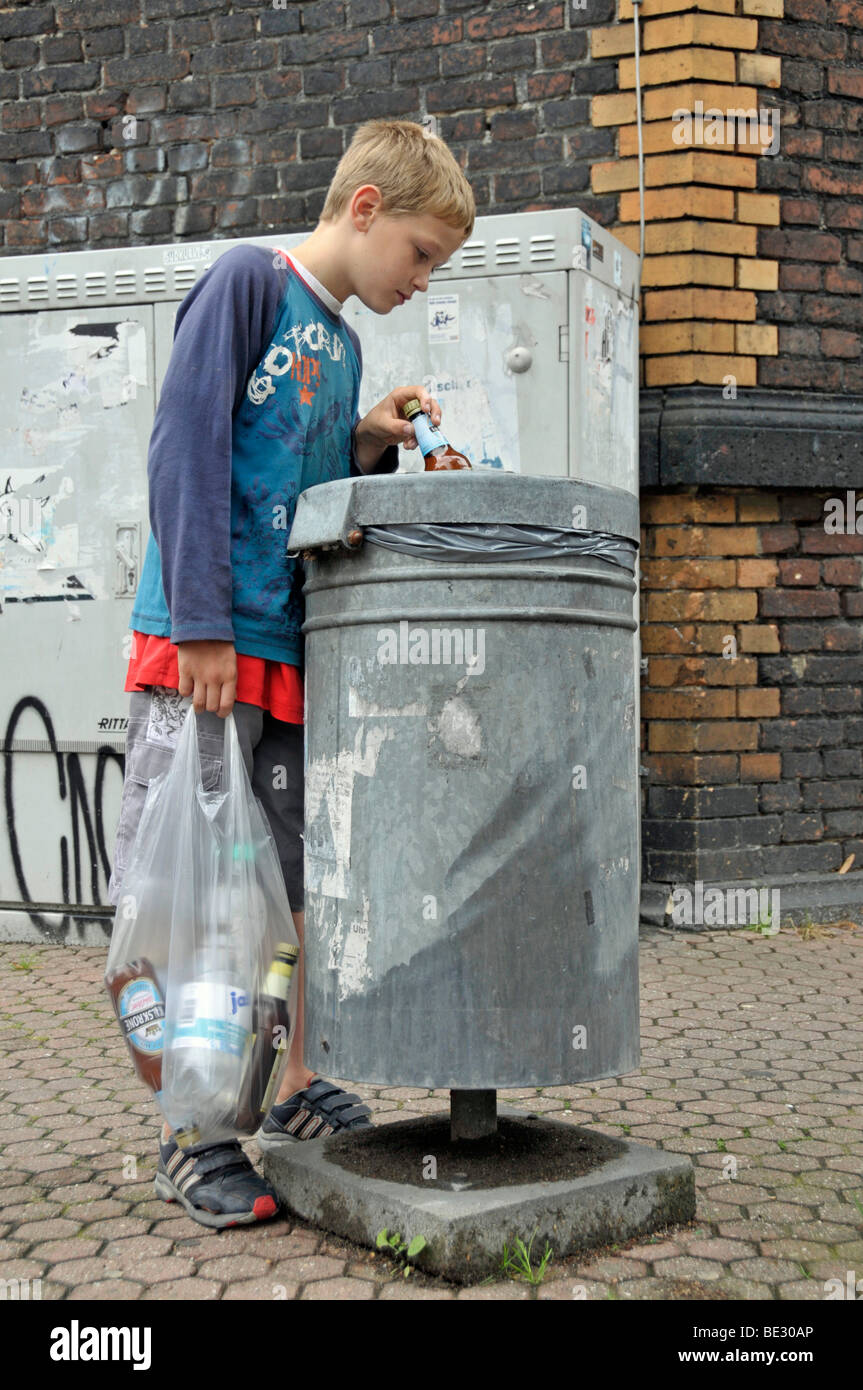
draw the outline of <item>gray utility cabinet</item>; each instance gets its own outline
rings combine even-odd
[[[4,397],[0,537],[0,741],[6,754],[4,813],[0,842],[0,939],[101,941],[113,911],[104,906],[120,802],[128,699],[123,689],[129,652],[128,624],[148,537],[146,455],[158,395],[171,353],[175,309],[215,259],[240,242],[291,249],[308,233],[0,258],[0,380]],[[364,345],[363,413],[395,386],[422,381],[443,406],[443,428],[476,467],[580,479],[638,494],[638,358],[635,254],[575,208],[479,218],[471,238],[431,279],[427,293],[381,317],[351,298],[343,311]],[[402,452],[406,472],[422,467],[416,453]]]

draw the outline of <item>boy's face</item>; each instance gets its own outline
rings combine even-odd
[[[426,292],[432,268],[445,264],[466,239],[459,230],[429,214],[394,217],[380,211],[380,190],[371,185],[355,194],[350,208],[354,227],[365,234],[355,240],[356,251],[353,269],[355,293],[367,307],[380,314],[386,314],[402,304],[416,292]]]

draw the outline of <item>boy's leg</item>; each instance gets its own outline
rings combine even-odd
[[[275,1103],[279,1104],[307,1086],[315,1075],[303,1062],[304,1022],[304,912],[291,911],[301,950],[297,968],[296,1004],[297,1014],[296,1026],[287,1064]]]
[[[281,865],[300,946],[304,946],[304,844],[303,840],[304,726],[278,721],[265,711],[262,738],[255,751],[255,774],[251,782],[270,824]],[[354,1092],[348,1092],[309,1069],[303,1061],[304,953],[302,949],[297,970],[297,1021],[286,1070],[274,1104],[263,1120],[257,1139],[261,1151],[278,1150],[285,1143],[318,1137],[337,1130],[365,1127],[371,1123],[371,1111]]]
[[[294,924],[301,950],[297,970],[296,1001],[297,1019],[287,1064],[275,1103],[279,1103],[306,1087],[316,1074],[305,1065],[303,1059],[304,1021],[303,1014],[304,992],[304,846],[302,838],[304,805],[304,726],[275,719],[269,712],[264,712],[261,736],[254,750],[254,767],[251,777],[253,790],[262,805],[273,835],[282,870]]]

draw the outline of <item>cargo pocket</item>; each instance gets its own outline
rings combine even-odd
[[[119,821],[115,841],[113,867],[108,891],[109,901],[116,905],[122,888],[122,882],[132,855],[138,828],[151,781],[169,770],[174,756],[174,748],[137,739],[127,753],[126,766]],[[199,751],[203,791],[217,791],[221,782],[222,758],[203,748]]]

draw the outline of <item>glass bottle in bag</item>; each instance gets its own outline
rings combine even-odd
[[[279,942],[262,990],[255,1004],[251,1053],[237,1116],[237,1129],[251,1133],[256,1130],[275,1099],[276,1088],[291,1026],[288,1005],[292,976],[299,954],[299,947],[283,942]]]
[[[465,456],[453,448],[438,427],[434,426],[421,407],[420,401],[415,398],[405,403],[402,409],[405,416],[413,425],[419,447],[425,458],[425,471],[469,469],[473,466]]]
[[[139,1079],[155,1093],[158,1100],[161,1092],[165,1010],[164,997],[153,966],[146,956],[115,967],[106,972],[104,982]]]

